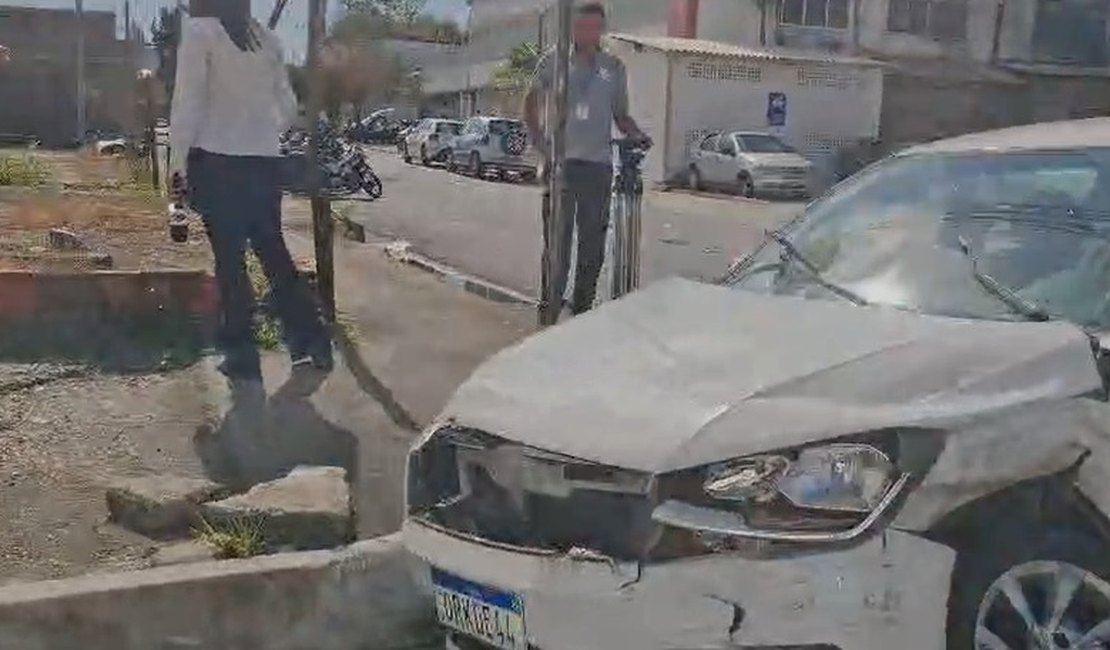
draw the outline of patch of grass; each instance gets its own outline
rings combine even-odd
[[[350,342],[357,342],[361,337],[355,319],[349,314],[342,312],[337,312],[333,326],[334,335],[342,340]]]
[[[281,327],[268,308],[263,307],[258,312],[254,329],[256,346],[264,350],[271,351],[280,348],[283,340]],[[264,272],[259,261],[253,252],[247,251],[245,259],[246,269],[253,296],[258,304],[265,305],[269,295],[269,286]]]
[[[21,155],[0,155],[0,186],[12,186],[35,187],[45,184],[51,177],[49,165],[29,154]]]
[[[241,517],[215,526],[202,518],[200,527],[193,530],[194,539],[214,549],[217,559],[244,559],[263,554],[267,549],[262,533],[262,522],[259,518]]]

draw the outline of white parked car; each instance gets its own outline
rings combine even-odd
[[[727,650],[773,648],[816,650],[1051,650],[1110,647],[1110,117],[973,134],[907,149],[870,166],[837,186],[766,240],[716,285],[675,278],[661,281],[501,351],[474,372],[412,448],[407,470],[404,544],[426,564],[420,573],[455,647],[518,650]]]
[[[503,179],[508,175],[514,175],[527,180],[535,179],[537,172],[537,163],[528,156],[528,144],[527,129],[522,121],[508,118],[479,116],[467,120],[460,135],[453,142],[447,164],[450,170],[461,170],[480,178],[492,173]]]
[[[425,118],[416,124],[405,134],[401,153],[406,163],[410,163],[417,158],[423,165],[427,166],[434,162],[441,162],[445,161],[451,145],[462,129],[463,123],[457,120],[436,118]]]
[[[687,168],[687,185],[696,190],[711,188],[732,191],[749,198],[764,193],[787,194],[804,197],[809,195],[812,165],[781,139],[766,133],[737,131],[708,135],[691,152]]]

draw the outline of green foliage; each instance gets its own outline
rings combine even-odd
[[[345,13],[352,14],[380,15],[404,23],[410,23],[418,16],[424,7],[425,0],[342,0],[342,5]]]
[[[540,59],[540,53],[538,45],[534,43],[521,43],[511,48],[508,60],[497,69],[494,74],[494,84],[497,89],[505,91],[518,91],[528,86],[535,72],[536,67]]]
[[[49,165],[29,154],[21,155],[0,155],[0,186],[12,186],[35,187],[46,183],[50,177]]]
[[[214,549],[217,559],[243,559],[256,556],[265,552],[266,546],[262,531],[262,523],[258,518],[234,518],[227,523],[214,526],[204,519],[201,520],[201,526],[193,531],[194,538]]]

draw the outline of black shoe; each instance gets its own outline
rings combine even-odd
[[[262,377],[260,366],[256,363],[235,363],[225,358],[222,362],[218,364],[217,369],[226,377],[230,380],[261,381]]]

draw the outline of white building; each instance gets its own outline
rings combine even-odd
[[[630,98],[635,118],[657,143],[645,164],[645,180],[658,183],[683,177],[690,148],[710,133],[729,130],[773,131],[819,165],[841,145],[871,139],[878,135],[882,93],[881,65],[869,59],[818,52],[741,46],[697,39],[611,34],[608,48],[625,62],[629,76]],[[785,102],[784,109],[772,118],[771,102]]]
[[[486,113],[497,110],[500,98],[493,88],[494,73],[505,61],[512,48],[523,43],[537,43],[545,47],[554,42],[556,21],[554,13],[555,0],[473,0],[468,28],[470,37],[454,61],[427,68],[422,81],[425,95],[457,96],[460,115],[470,115],[476,111]],[[607,10],[609,26],[612,30],[643,35],[663,35],[667,33],[669,0],[609,0],[603,3]]]

